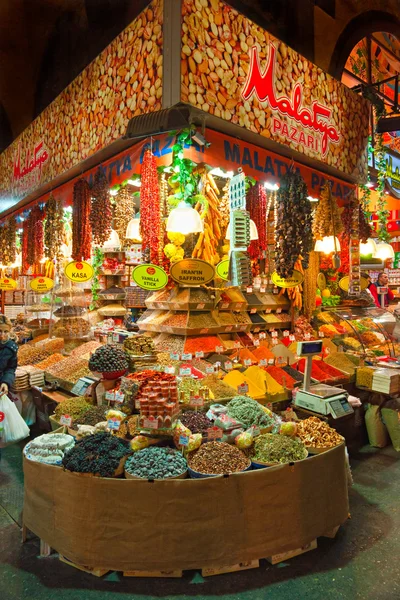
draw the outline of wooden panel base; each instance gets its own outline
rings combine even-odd
[[[161,571],[147,571],[133,570],[131,571],[124,571],[123,574],[126,577],[145,577],[154,578],[158,577],[163,578],[182,578],[183,570]]]
[[[77,564],[69,560],[63,556],[59,554],[59,560],[64,563],[79,570],[93,575],[97,577],[101,577],[108,573],[110,571],[107,569],[95,568],[89,567],[85,567]]]
[[[203,568],[201,573],[203,577],[211,576],[216,575],[235,572],[251,569],[259,567],[259,560],[251,560],[253,561],[248,561],[231,565],[224,566],[210,567]]]
[[[287,560],[294,557],[302,554],[317,548],[317,541],[316,539],[304,546],[287,552],[276,554],[266,558],[267,561],[274,565]]]

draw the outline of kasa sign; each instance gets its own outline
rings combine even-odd
[[[241,96],[248,101],[254,93],[261,103],[268,103],[272,111],[276,112],[272,118],[271,130],[274,134],[282,136],[287,140],[296,144],[305,146],[325,157],[328,151],[330,143],[337,144],[340,139],[340,133],[331,120],[332,110],[316,101],[312,102],[311,107],[303,106],[303,84],[299,82],[295,84],[290,97],[283,95],[277,96],[275,81],[276,47],[271,43],[266,68],[263,74],[261,70],[258,47],[252,46],[250,53],[250,66],[248,76]]]

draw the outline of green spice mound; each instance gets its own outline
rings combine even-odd
[[[249,460],[241,450],[224,442],[209,442],[202,445],[199,449],[192,453],[188,460],[189,467],[195,471],[204,474],[226,474],[245,470],[249,465]]]
[[[187,471],[187,463],[185,459],[177,450],[170,448],[149,447],[137,452],[127,459],[125,466],[126,471],[133,476],[149,479],[162,479],[172,477],[176,477]]]
[[[100,422],[105,421],[105,415],[107,410],[107,406],[91,406],[87,411],[77,418],[73,420],[72,429],[77,429],[79,425],[89,425],[94,426]]]
[[[258,402],[246,396],[235,396],[227,405],[228,415],[240,422],[247,428],[253,425],[256,425],[262,427],[274,426],[274,420],[266,413]]]
[[[88,436],[77,442],[73,448],[65,454],[62,463],[65,468],[70,471],[82,473],[92,473],[104,477],[112,477],[119,465],[121,459],[131,453],[129,442],[123,440],[104,432]]]
[[[89,403],[85,397],[75,397],[64,400],[58,404],[55,410],[55,416],[58,421],[62,415],[68,415],[75,421],[80,418],[88,411],[94,406]]]
[[[308,453],[303,443],[285,436],[277,434],[263,434],[255,439],[254,447],[253,460],[268,463],[281,463],[283,464],[295,461],[301,460],[307,457]]]

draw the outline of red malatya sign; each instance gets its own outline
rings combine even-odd
[[[29,186],[33,183],[40,183],[43,166],[49,159],[49,155],[43,141],[40,141],[34,148],[33,153],[27,152],[25,160],[25,164],[21,164],[21,145],[18,146],[18,152],[14,163],[13,174],[14,182],[18,182],[22,181],[23,185],[27,180],[27,185]]]
[[[272,110],[276,110],[281,115],[293,120],[312,132],[309,136],[293,125],[289,126],[277,117],[273,117],[272,129],[274,133],[282,135],[287,139],[307,146],[313,150],[319,151],[320,143],[322,156],[327,154],[329,142],[338,143],[340,139],[340,134],[337,128],[329,122],[332,110],[314,100],[310,109],[303,106],[303,84],[297,83],[294,87],[290,98],[284,95],[277,97],[275,89],[275,61],[276,49],[274,45],[270,43],[270,50],[267,65],[263,74],[261,71],[258,48],[253,46],[250,53],[250,66],[248,76],[242,92],[242,97],[247,101],[254,92],[260,102],[268,102]]]

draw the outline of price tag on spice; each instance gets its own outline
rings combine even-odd
[[[191,361],[192,359],[192,354],[190,353],[185,353],[181,355],[182,360],[185,361]]]
[[[241,325],[239,328],[240,331],[245,331],[247,329],[247,325]]]
[[[296,340],[295,336],[296,335],[293,334],[289,335],[289,340],[292,341],[292,342]]]
[[[215,353],[220,353],[224,352],[224,347],[222,346],[216,346],[215,351],[217,352]]]
[[[235,310],[240,311],[242,307],[242,303],[236,303],[233,308],[233,310]]]
[[[207,436],[208,440],[211,440],[222,439],[223,435],[223,433],[222,429],[216,427],[212,427],[207,429]]]
[[[182,446],[188,446],[189,444],[189,436],[181,435],[179,437],[179,445]]]
[[[310,333],[306,333],[304,336],[305,340],[309,340],[311,339],[311,335]]]
[[[180,368],[179,371],[179,375],[182,376],[190,376],[191,374],[191,369],[189,368]]]
[[[120,421],[114,418],[108,420],[107,425],[108,429],[113,430],[119,430],[120,426]]]
[[[109,391],[105,393],[105,399],[110,401],[114,401],[115,400],[115,396],[114,392],[109,392]]]
[[[241,345],[240,342],[234,342],[234,348],[240,349]]]
[[[149,429],[158,429],[158,421],[153,417],[151,417],[147,419],[144,419],[143,426],[144,428]]]
[[[320,338],[324,338],[324,332],[320,331],[319,330],[318,335]]]
[[[225,327],[224,331],[227,332],[231,332],[233,330],[233,326],[228,326],[226,327]]]
[[[225,302],[221,304],[221,310],[228,309],[229,307],[229,303]]]
[[[277,345],[279,344],[279,340],[277,338],[273,337],[272,340],[272,345]]]
[[[201,310],[205,308],[205,304],[203,303],[199,303],[196,308],[199,310]]]
[[[283,332],[283,336],[285,337],[289,337],[290,333],[288,330],[284,330]]]
[[[278,336],[278,335],[277,331],[273,330],[272,329],[271,334],[272,338],[277,338]]]
[[[247,382],[240,384],[237,388],[239,394],[245,394],[248,392],[249,388]],[[250,362],[251,364],[251,361]]]
[[[266,314],[269,314],[273,311],[272,310],[271,308],[267,308],[265,311]]]
[[[259,333],[260,332],[260,328],[258,327],[254,329],[254,333]]]
[[[247,366],[251,366],[252,364],[252,360],[250,359],[245,359],[244,361],[244,365]]]
[[[276,311],[277,315],[278,314],[282,313],[282,308],[277,308]]]
[[[260,293],[266,293],[266,287],[262,286],[260,288]]]
[[[177,353],[170,353],[170,356],[171,360],[176,360],[178,361],[180,357],[181,356]]]
[[[214,367],[217,369],[219,369],[221,366],[221,362],[218,361],[214,363]]]
[[[266,334],[265,332],[261,332],[259,336],[260,339],[266,339]]]
[[[254,346],[260,346],[260,341],[256,339],[255,339],[253,343],[254,343]]]
[[[140,410],[140,400],[135,400],[135,409]]]
[[[268,364],[270,365],[274,365],[275,359],[271,358],[269,359],[268,360]]]
[[[278,366],[279,365],[286,365],[286,358],[282,357],[278,357],[276,362]]]
[[[165,368],[165,373],[174,375],[175,373],[175,367],[173,366],[168,366],[166,367]]]
[[[256,314],[257,312],[257,308],[251,308],[250,313],[251,314]]]
[[[260,359],[259,364],[261,366],[266,366],[267,364],[267,360],[265,359]]]
[[[66,426],[70,427],[72,423],[72,418],[68,415],[61,415],[60,420],[60,424]]]
[[[123,403],[125,398],[125,396],[123,392],[117,391],[115,394],[115,401],[119,403]]]
[[[209,328],[205,328],[200,330],[200,334],[207,334],[209,332]]]
[[[204,400],[202,397],[198,396],[194,396],[190,398],[190,405],[197,407],[202,407],[204,404]]]
[[[213,366],[210,366],[206,367],[206,374],[213,374],[215,370],[214,368],[214,364]]]
[[[195,353],[195,358],[200,359],[204,357],[204,352],[202,351],[198,351],[196,352]]]
[[[233,365],[232,362],[228,361],[226,361],[224,367],[225,370],[228,371],[232,370],[233,369]]]

